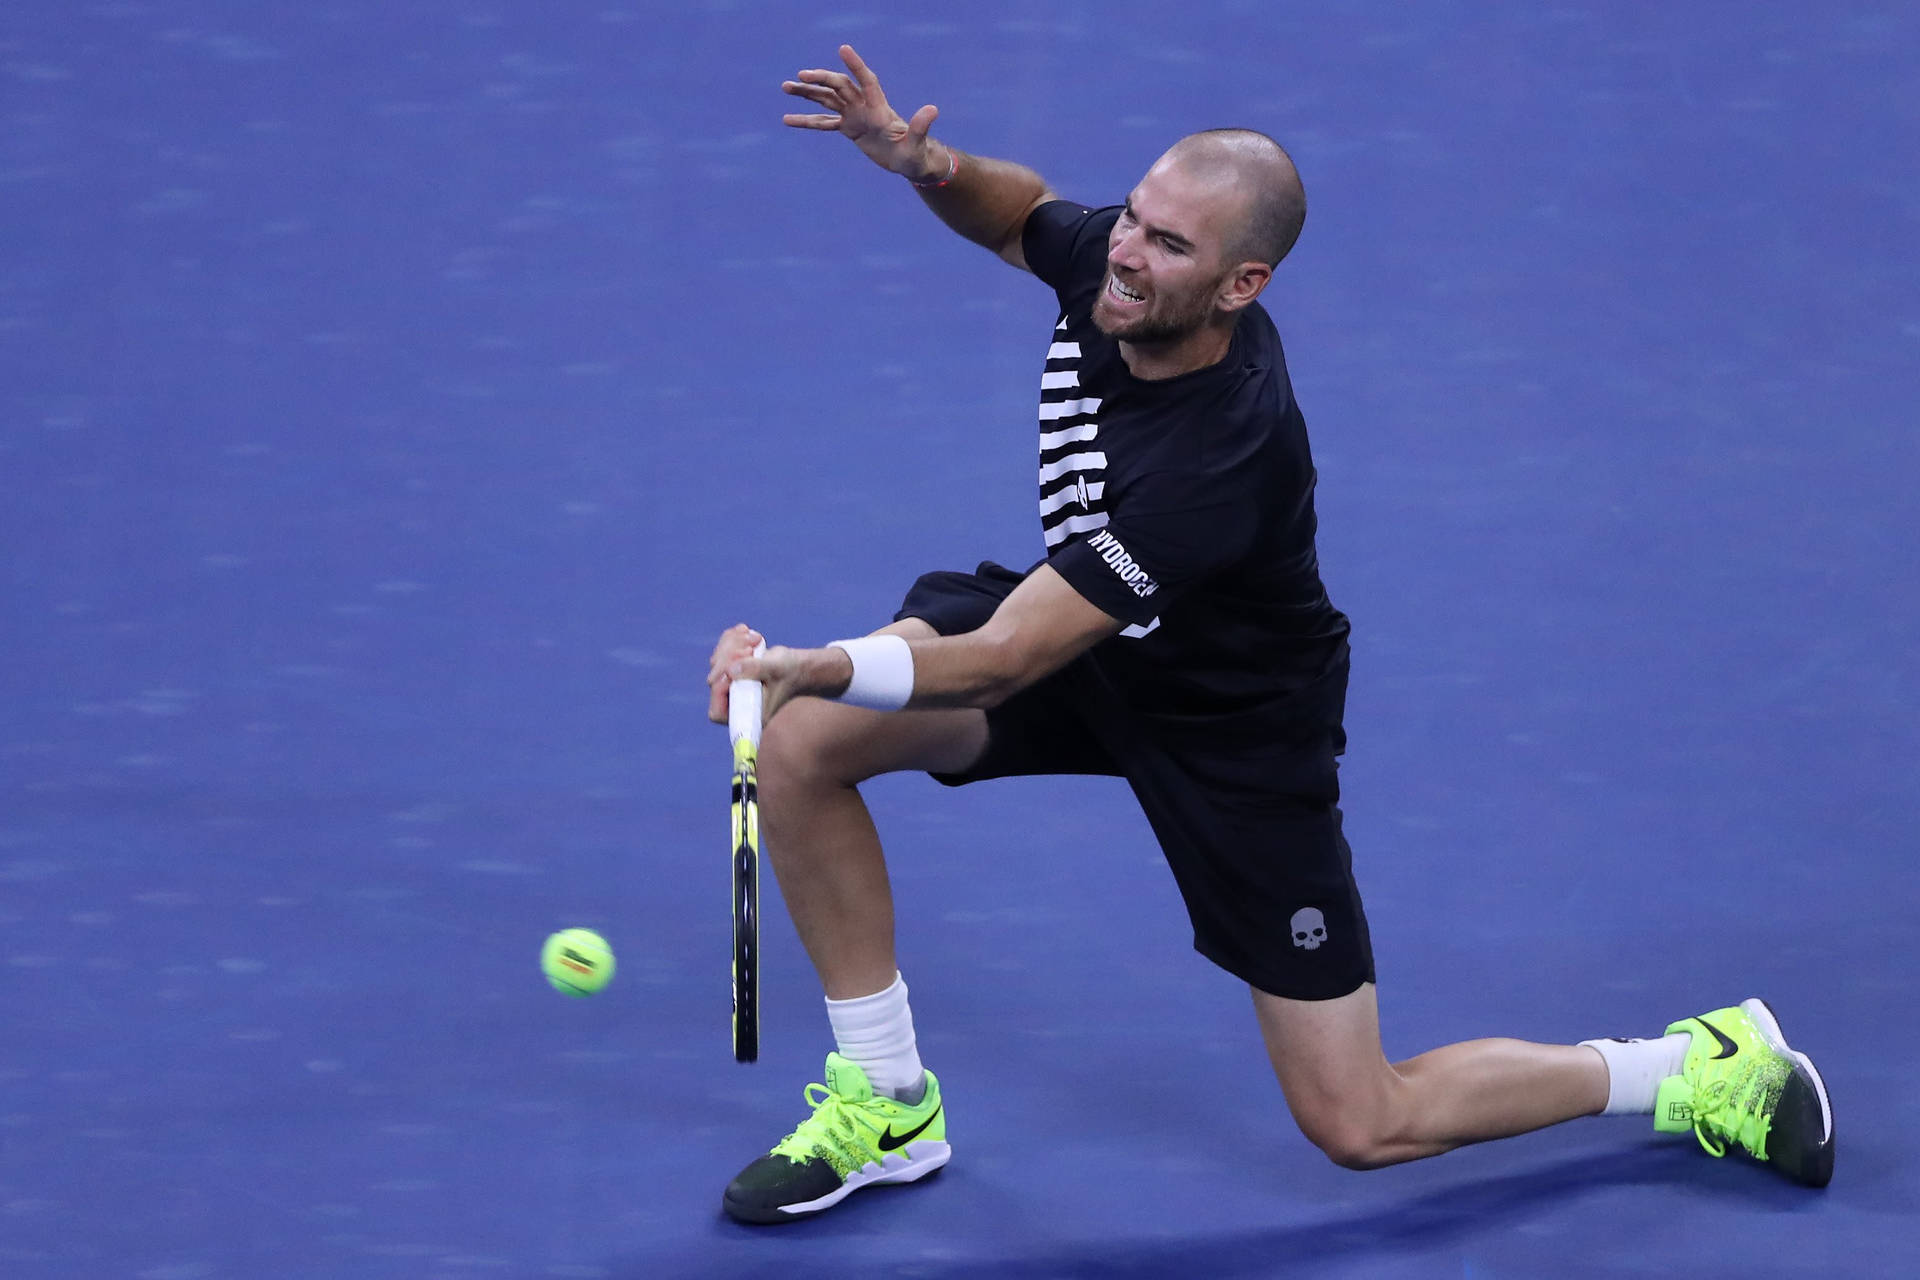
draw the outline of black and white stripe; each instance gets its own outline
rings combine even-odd
[[[1105,527],[1109,519],[1104,499],[1106,456],[1098,447],[1100,398],[1083,396],[1079,378],[1081,351],[1077,342],[1057,340],[1050,346],[1042,379],[1039,412],[1039,507],[1046,546],[1051,550],[1072,535]],[[1056,334],[1067,327],[1064,318],[1057,327]]]

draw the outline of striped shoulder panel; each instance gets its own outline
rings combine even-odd
[[[1081,351],[1079,343],[1062,338],[1067,325],[1064,316],[1056,327],[1042,376],[1039,409],[1039,507],[1046,546],[1051,550],[1073,535],[1105,527],[1108,517],[1104,499],[1106,456],[1099,446],[1101,399],[1084,394],[1080,385]]]

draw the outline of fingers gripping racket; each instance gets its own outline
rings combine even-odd
[[[736,1062],[753,1063],[758,1055],[759,871],[760,849],[757,786],[757,753],[762,727],[762,686],[758,680],[735,680],[729,691],[729,734],[733,758],[731,802],[732,835],[733,1041]],[[754,650],[757,657],[766,650],[763,642]]]

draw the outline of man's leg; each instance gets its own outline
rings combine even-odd
[[[863,1185],[914,1182],[940,1169],[950,1156],[938,1080],[920,1066],[906,990],[895,963],[892,897],[881,845],[857,784],[881,773],[904,770],[956,773],[976,762],[987,745],[986,715],[978,709],[883,713],[806,697],[790,704],[765,727],[759,756],[762,832],[791,916],[825,989],[837,1050],[827,1058],[824,1086],[808,1086],[815,1113],[770,1151],[739,1172],[722,1197],[726,1213],[752,1224],[791,1221],[829,1208]],[[885,632],[919,638],[935,634],[925,621],[909,619],[886,627]]]
[[[868,996],[887,988],[896,978],[892,897],[880,841],[856,784],[883,773],[906,770],[951,773],[965,769],[980,756],[987,742],[986,713],[972,709],[883,713],[816,699],[800,699],[787,706],[766,728],[760,754],[760,789],[765,846],[795,927],[831,1001]],[[924,620],[909,619],[884,627],[883,633],[924,639],[936,633]]]
[[[1253,989],[1255,1009],[1273,1066],[1293,1115],[1307,1137],[1339,1165],[1363,1170],[1435,1155],[1465,1144],[1522,1133],[1577,1117],[1601,1113],[1608,1101],[1608,1069],[1598,1052],[1583,1046],[1544,1045],[1509,1039],[1484,1039],[1448,1045],[1394,1065],[1387,1061],[1380,1043],[1375,986],[1367,983],[1348,996],[1326,1001],[1289,1000]]]

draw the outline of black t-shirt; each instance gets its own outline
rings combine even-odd
[[[1315,478],[1303,416],[1294,400],[1279,336],[1268,314],[1256,303],[1243,312],[1223,361],[1164,381],[1133,377],[1117,348],[1090,320],[1093,303],[1104,284],[1108,234],[1120,212],[1055,200],[1032,212],[1024,228],[1023,250],[1030,269],[1057,292],[1061,310],[1043,374],[1040,413],[1040,508],[1049,564],[1092,604],[1132,625],[1089,656],[1136,710],[1156,715],[1218,715],[1262,707],[1315,681],[1343,652],[1349,622],[1329,601],[1318,574],[1313,497]]]

